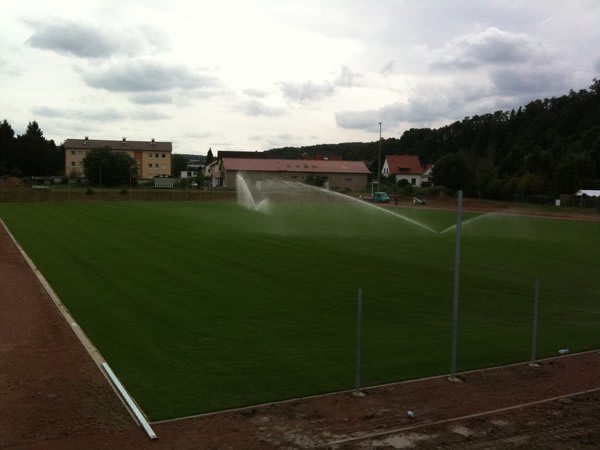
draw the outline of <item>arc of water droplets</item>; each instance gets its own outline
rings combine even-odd
[[[291,185],[298,185],[306,189],[310,189],[314,190],[331,195],[340,197],[344,199],[353,201],[365,206],[373,208],[379,211],[390,215],[397,218],[408,222],[412,224],[427,230],[435,234],[439,233],[435,230],[422,223],[405,216],[401,214],[399,214],[387,209],[354,197],[337,192],[321,188],[314,186],[307,185],[300,183],[285,182],[286,184]]]
[[[497,214],[493,212],[491,213],[486,213],[472,218],[462,222],[461,226],[464,226],[470,224],[479,220],[483,218],[493,215]],[[456,224],[454,224],[441,231],[440,234],[444,234],[449,231],[456,228]]]

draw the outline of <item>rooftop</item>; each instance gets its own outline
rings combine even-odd
[[[226,158],[223,158],[223,167],[227,170],[243,171],[300,172],[325,173],[337,173],[368,174],[370,173],[364,162],[360,161],[319,160],[297,160],[275,159]]]
[[[65,149],[84,149],[88,148],[95,149],[109,147],[114,150],[124,150],[129,151],[133,150],[140,151],[151,151],[172,152],[172,142],[159,142],[154,140],[144,141],[129,141],[124,138],[121,140],[106,140],[88,139],[87,137],[83,139],[67,139],[64,144]]]

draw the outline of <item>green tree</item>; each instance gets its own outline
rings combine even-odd
[[[172,169],[171,173],[176,177],[180,176],[181,172],[186,170],[188,163],[188,159],[186,156],[178,154],[173,154],[171,158],[171,163]]]
[[[441,157],[435,164],[432,173],[435,184],[444,186],[456,190],[463,188],[465,187],[467,175],[467,166],[466,161],[463,155],[458,153],[452,153]]]
[[[54,175],[58,169],[54,153],[56,153],[56,147],[52,141],[52,147],[49,142],[44,137],[43,132],[36,121],[33,121],[28,124],[25,134],[17,137],[15,144],[16,149],[15,160],[15,165],[26,175],[36,175],[40,176],[49,175]]]
[[[119,186],[128,185],[131,181],[137,177],[137,172],[135,160],[125,153],[117,152],[112,151],[110,147],[106,147],[101,149],[95,149],[88,153],[83,160],[85,176],[90,183],[105,186]]]
[[[0,124],[0,175],[3,175],[9,172],[14,166],[14,161],[15,133],[10,124],[5,119]]]
[[[208,165],[214,161],[214,156],[211,148],[209,148],[206,158],[205,163],[205,165]]]

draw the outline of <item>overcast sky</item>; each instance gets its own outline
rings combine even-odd
[[[206,154],[207,150],[265,150],[274,147],[377,140],[381,121],[383,138],[398,137],[409,127],[436,127],[472,115],[520,106],[533,99],[556,96],[587,87],[600,73],[600,0],[441,1],[361,0],[236,1],[120,0],[23,0],[3,2],[0,17],[0,120],[6,119],[21,135],[29,122],[36,119],[47,137],[60,143],[67,137],[172,141],[176,153]]]

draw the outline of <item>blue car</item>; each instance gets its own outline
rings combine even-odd
[[[372,202],[377,203],[389,203],[391,199],[390,199],[389,195],[385,192],[375,192],[373,195]]]

